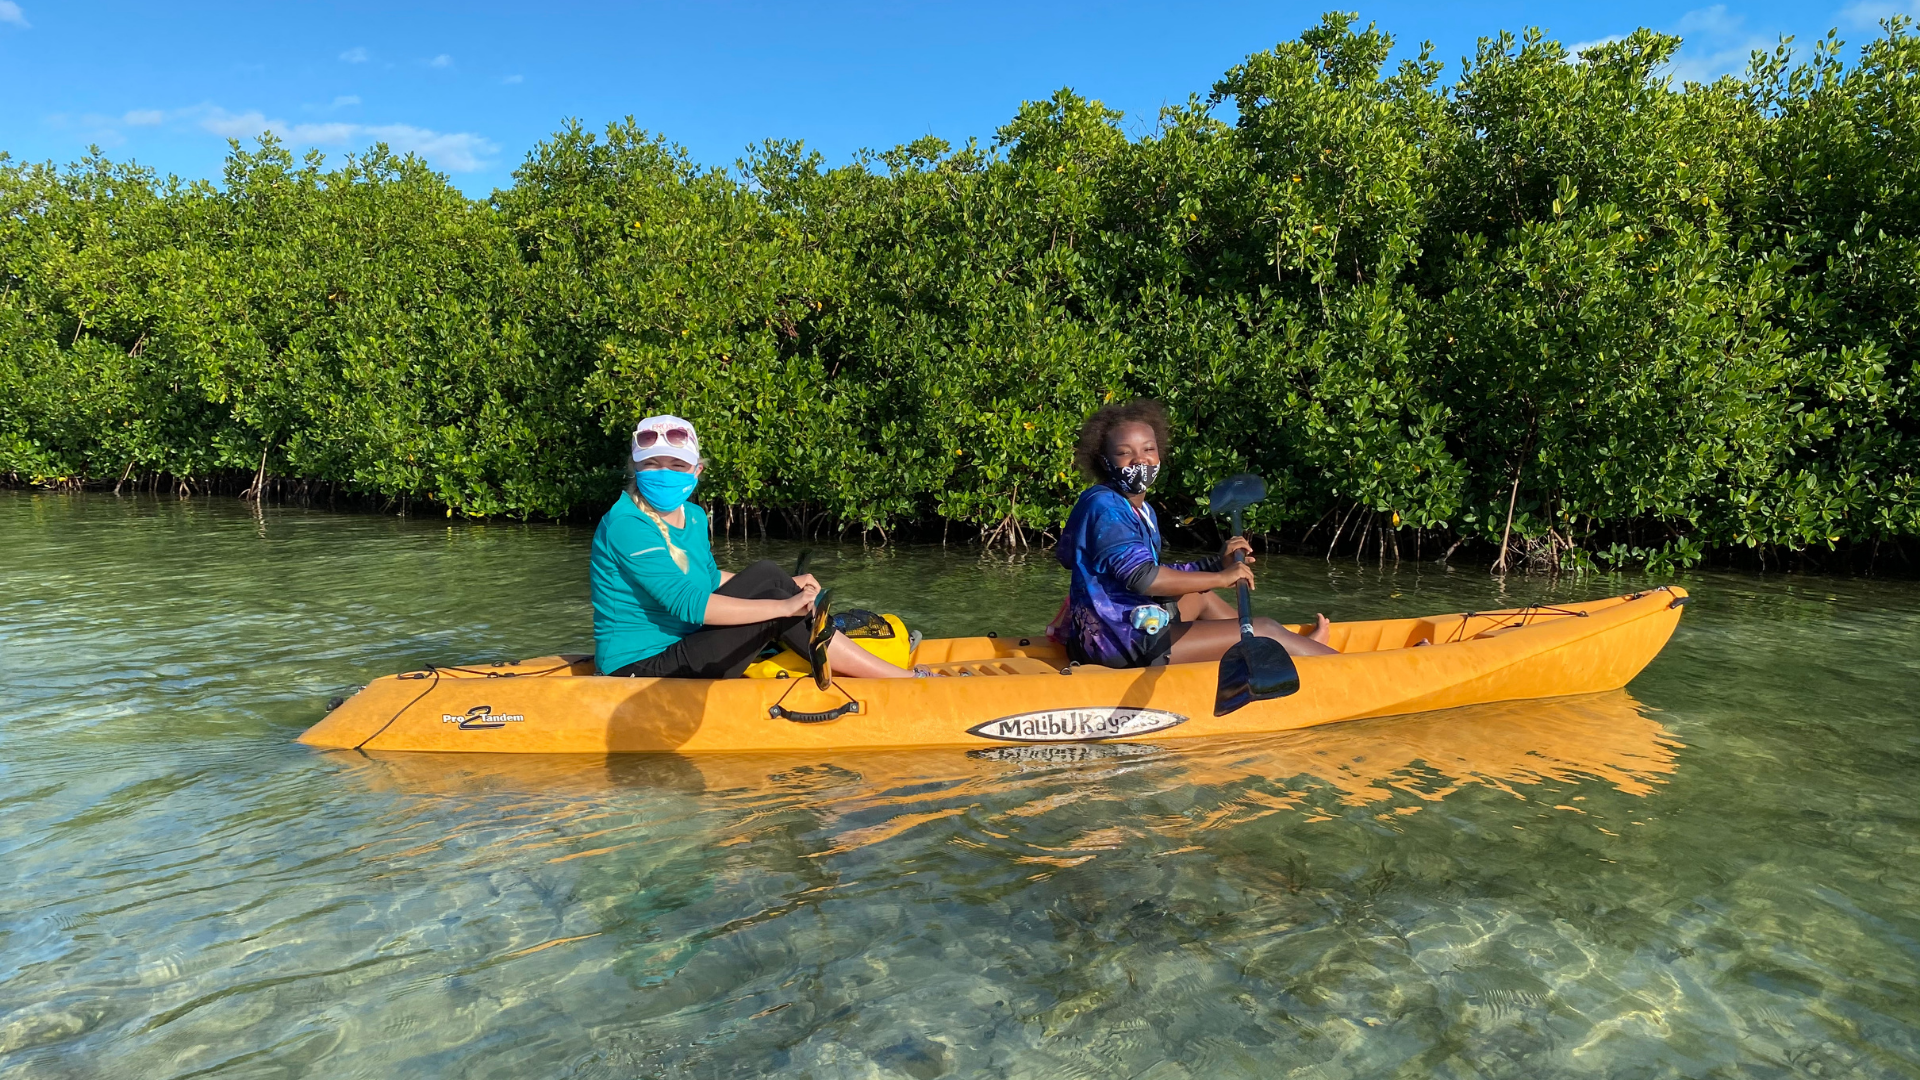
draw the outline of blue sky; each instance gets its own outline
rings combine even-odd
[[[217,178],[229,136],[249,140],[265,127],[335,157],[379,141],[421,154],[475,196],[505,185],[529,148],[572,116],[596,127],[625,115],[687,147],[697,161],[724,166],[764,137],[799,138],[839,163],[861,147],[886,147],[931,133],[958,143],[971,135],[987,141],[1021,103],[1067,86],[1121,109],[1143,131],[1163,106],[1202,93],[1234,62],[1314,24],[1327,4],[1221,0],[1208,4],[941,2],[780,4],[737,2],[638,3],[116,3],[85,0],[0,0],[0,149],[19,159],[71,161],[97,143],[110,155],[190,178]],[[1834,26],[1855,44],[1874,35],[1878,18],[1920,9],[1920,0],[1756,0],[1694,7],[1627,0],[1617,3],[1383,3],[1352,7],[1397,37],[1403,52],[1431,39],[1452,73],[1479,36],[1536,24],[1567,44],[1596,41],[1644,25],[1687,37],[1675,74],[1700,78],[1743,68],[1748,51],[1791,33],[1806,43]]]

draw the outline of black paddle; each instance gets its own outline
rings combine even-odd
[[[827,649],[834,632],[830,611],[830,590],[823,590],[817,595],[811,617],[809,638],[810,646],[808,659],[818,688],[824,691],[830,686],[831,677],[827,656]],[[806,573],[812,557],[812,548],[805,548],[797,557],[793,575],[796,579]]]
[[[828,648],[835,632],[830,613],[831,589],[823,589],[816,596],[810,624],[810,635],[809,661],[817,688],[824,691],[829,688],[832,679],[828,660]]]
[[[1220,660],[1215,716],[1224,716],[1255,700],[1265,700],[1291,695],[1300,689],[1299,677],[1295,663],[1280,643],[1253,633],[1249,586],[1243,581],[1238,584],[1238,609],[1241,637]],[[1243,510],[1264,498],[1267,490],[1263,478],[1245,472],[1222,480],[1209,495],[1209,511],[1230,516],[1233,537],[1243,535]],[[1235,562],[1244,562],[1244,553],[1236,552]]]

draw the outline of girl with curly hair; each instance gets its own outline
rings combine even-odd
[[[1077,662],[1120,668],[1216,661],[1240,638],[1236,608],[1213,593],[1243,581],[1253,588],[1251,547],[1242,536],[1229,539],[1218,557],[1195,562],[1160,563],[1162,540],[1158,519],[1145,497],[1158,475],[1169,438],[1166,414],[1160,403],[1144,399],[1101,407],[1082,425],[1075,460],[1094,485],[1082,493],[1068,519],[1056,553],[1072,577],[1065,611],[1050,632]],[[1255,633],[1277,641],[1295,656],[1332,653],[1324,614],[1312,636],[1300,636],[1267,617],[1253,620]],[[1245,562],[1232,562],[1236,552],[1247,552]]]

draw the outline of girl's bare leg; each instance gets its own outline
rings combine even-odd
[[[1237,607],[1213,592],[1187,594],[1180,598],[1178,604],[1180,615],[1183,622],[1190,623],[1208,620],[1225,620],[1237,622]],[[1316,628],[1304,637],[1320,644],[1327,644],[1330,636],[1330,622],[1323,614],[1316,614]],[[1313,655],[1289,648],[1289,652],[1295,655]],[[1255,620],[1256,632],[1259,633],[1260,620]],[[1283,628],[1280,632],[1299,637]]]
[[[1169,632],[1176,634],[1168,656],[1172,664],[1217,661],[1239,638],[1238,620],[1208,620],[1177,624]],[[1256,635],[1277,641],[1292,656],[1328,655],[1338,652],[1329,645],[1286,629],[1273,620],[1262,617],[1252,620]]]
[[[1178,605],[1180,616],[1183,622],[1194,622],[1204,620],[1237,620],[1237,610],[1234,604],[1228,602],[1212,591],[1188,594],[1179,598]]]

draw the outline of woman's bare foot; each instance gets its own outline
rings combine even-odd
[[[1316,628],[1307,635],[1309,639],[1322,644],[1330,644],[1330,622],[1325,615],[1316,613]]]

